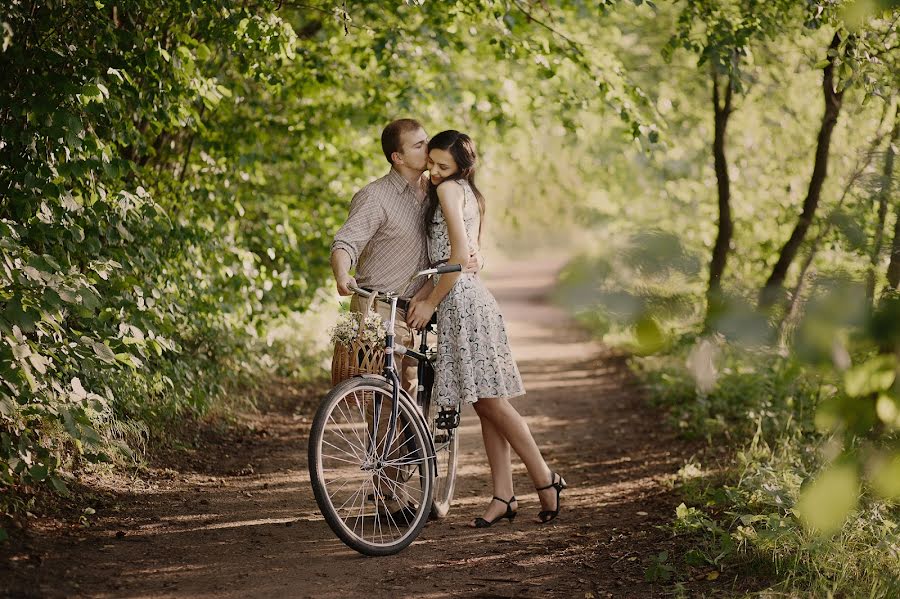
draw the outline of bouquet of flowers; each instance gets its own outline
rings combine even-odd
[[[376,348],[384,348],[385,329],[383,321],[380,315],[374,312],[370,312],[363,319],[358,313],[343,313],[330,332],[332,342],[348,345],[357,340]]]

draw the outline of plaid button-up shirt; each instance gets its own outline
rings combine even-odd
[[[403,297],[411,297],[425,281],[418,280],[407,286],[410,277],[417,271],[428,268],[427,242],[423,228],[424,184],[411,185],[393,167],[387,175],[370,183],[355,194],[351,202],[348,219],[337,233],[331,247],[331,252],[341,249],[349,254],[357,283],[362,287],[385,291],[401,291]]]

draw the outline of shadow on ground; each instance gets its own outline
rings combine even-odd
[[[470,407],[464,413],[457,499],[447,520],[429,523],[416,543],[398,556],[377,559],[361,557],[338,542],[316,510],[306,467],[306,440],[319,389],[297,389],[282,383],[272,385],[273,400],[237,432],[205,437],[198,450],[171,455],[138,480],[95,480],[109,496],[88,528],[41,520],[4,556],[2,596],[19,597],[330,597],[645,597],[666,594],[668,589],[644,581],[645,558],[672,547],[671,535],[659,527],[671,519],[677,501],[666,482],[694,449],[676,437],[645,403],[622,358],[592,341],[547,300],[559,263],[528,264],[529,271],[488,280],[505,312],[511,341],[529,392],[515,403],[526,417],[552,468],[564,474],[571,488],[563,493],[561,518],[546,527],[530,521],[540,506],[522,466],[515,468],[520,515],[516,522],[476,531],[466,525],[482,511],[491,494],[477,420]]]

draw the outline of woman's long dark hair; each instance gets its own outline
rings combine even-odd
[[[428,151],[435,149],[441,149],[451,154],[459,169],[457,173],[451,176],[446,180],[466,180],[477,198],[481,218],[479,228],[479,244],[485,209],[485,200],[475,183],[475,173],[477,161],[477,152],[473,140],[467,135],[455,130],[448,130],[437,134],[428,142]],[[435,214],[439,206],[439,200],[436,186],[429,180],[427,194],[424,224],[426,235],[430,232]]]

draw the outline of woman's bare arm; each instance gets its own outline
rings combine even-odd
[[[462,187],[454,182],[449,181],[440,185],[437,190],[442,212],[447,225],[451,248],[448,264],[457,264],[465,267],[469,261],[470,257],[463,212],[465,197]],[[425,299],[415,305],[408,320],[409,324],[415,328],[422,328],[429,321],[437,306],[449,292],[461,274],[457,273],[442,274],[439,281],[433,288]]]

